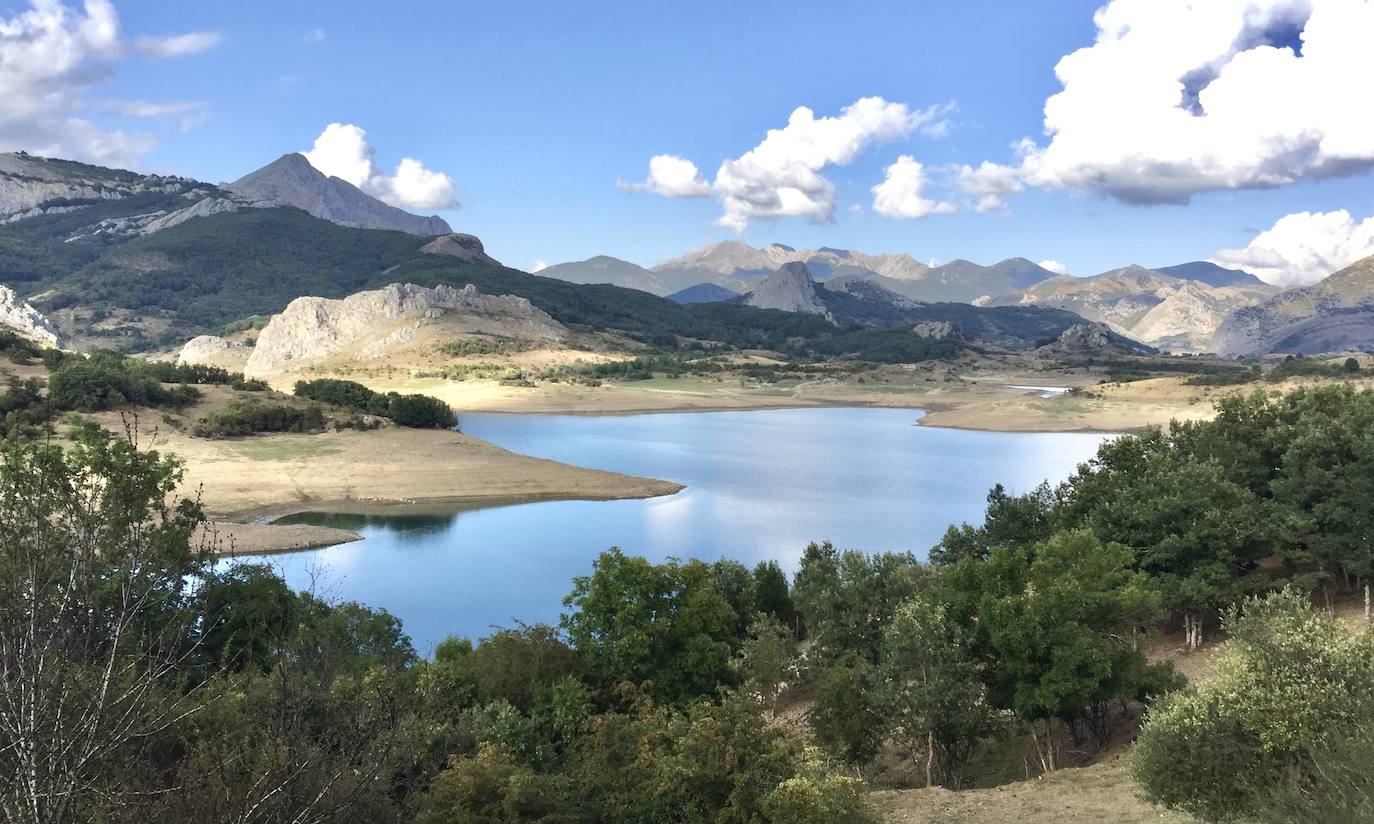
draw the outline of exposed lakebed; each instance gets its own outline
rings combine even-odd
[[[659,562],[667,558],[734,559],[749,565],[775,558],[790,572],[808,542],[830,540],[842,548],[925,553],[952,522],[981,520],[987,489],[999,482],[1015,493],[1028,490],[1043,480],[1058,481],[1091,456],[1105,436],[1093,434],[1003,433],[917,427],[918,410],[828,408],[617,416],[471,414],[463,416],[463,431],[513,451],[588,467],[676,481],[688,487],[676,495],[644,500],[539,502],[480,509],[395,510],[379,514],[301,513],[287,521],[356,529],[364,540],[338,546],[274,556],[266,561],[281,570],[292,585],[390,610],[401,618],[422,654],[449,634],[477,637],[516,622],[556,622],[573,577],[589,573],[594,557],[612,545]]]

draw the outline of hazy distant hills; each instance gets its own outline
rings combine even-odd
[[[537,273],[541,276],[555,278],[572,283],[585,284],[610,284],[643,291],[663,297],[675,291],[664,279],[636,264],[602,254],[584,261],[563,263],[544,268]]]
[[[302,154],[292,153],[283,156],[272,163],[224,186],[227,190],[248,200],[275,206],[292,206],[319,218],[350,227],[394,230],[422,236],[434,236],[451,232],[449,225],[437,216],[421,217],[389,205],[366,194],[351,184],[336,177],[330,177],[315,169]]]
[[[689,304],[719,302],[727,301],[740,297],[737,293],[712,283],[700,283],[668,295],[668,299],[680,304]]]
[[[1349,351],[1374,351],[1374,255],[1358,261],[1311,286],[1283,292],[1262,303],[1238,310],[1222,323],[1212,344],[1219,353],[1230,355],[1280,353],[1303,354]]]
[[[1104,323],[1120,334],[1168,351],[1191,352],[1211,351],[1213,334],[1232,312],[1266,300],[1280,291],[1247,274],[1198,262],[1155,270],[1133,265],[1089,277],[1056,276],[1019,291],[995,298],[988,305],[1038,305],[1068,310],[1088,320]]]

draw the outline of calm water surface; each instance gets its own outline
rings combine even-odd
[[[923,556],[951,522],[981,520],[986,492],[996,482],[1022,492],[1044,480],[1059,481],[1093,453],[1104,436],[1083,434],[1008,434],[915,427],[919,412],[911,410],[844,408],[614,416],[464,414],[464,431],[514,451],[590,467],[676,481],[688,487],[678,495],[639,501],[554,501],[473,510],[369,516],[305,513],[292,521],[354,528],[364,541],[270,558],[292,585],[387,609],[401,617],[422,653],[451,633],[478,637],[516,620],[556,622],[573,576],[587,574],[596,555],[612,545],[657,561],[667,558],[735,559],[749,565],[775,558],[790,572],[808,542],[830,540],[840,547],[870,551],[909,550]]]

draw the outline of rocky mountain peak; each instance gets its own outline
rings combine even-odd
[[[276,206],[290,206],[299,208],[316,217],[351,227],[394,230],[422,236],[449,235],[453,230],[438,216],[421,217],[389,205],[364,193],[355,186],[339,178],[327,176],[313,167],[303,155],[292,152],[224,187],[242,197]]]
[[[753,307],[813,314],[828,315],[828,311],[817,295],[815,283],[806,264],[801,262],[792,262],[783,265],[757,285],[755,289],[746,296],[745,303]]]
[[[437,237],[422,247],[420,251],[424,253],[454,257],[466,261],[496,266],[502,265],[497,260],[486,254],[482,242],[476,236],[462,233],[449,233]]]

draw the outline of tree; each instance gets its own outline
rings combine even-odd
[[[964,770],[978,743],[998,729],[996,714],[987,701],[981,678],[981,667],[969,651],[964,630],[951,620],[944,605],[923,593],[902,604],[884,634],[881,672],[883,696],[881,700],[891,735],[916,763],[923,763],[927,787],[939,782],[955,789],[962,784]]]
[[[1066,482],[1060,520],[1073,528],[1089,528],[1103,540],[1131,548],[1136,569],[1146,573],[1161,595],[1164,608],[1183,616],[1188,649],[1200,647],[1205,617],[1236,601],[1246,592],[1243,578],[1271,548],[1261,503],[1249,490],[1228,479],[1220,465],[1212,461],[1202,461],[1175,448],[1160,430],[1152,429],[1139,436],[1117,439],[1102,445],[1097,457]]]
[[[575,578],[573,591],[563,602],[571,610],[563,615],[562,625],[574,647],[585,657],[589,675],[600,684],[652,682],[655,695],[675,702],[715,693],[720,685],[734,681],[730,664],[741,640],[736,633],[738,618],[728,601],[714,588],[713,569],[700,561],[655,565],[642,558],[627,556],[615,548],[597,558],[592,575]]]
[[[795,633],[797,629],[796,622],[796,609],[789,588],[787,578],[776,561],[765,561],[759,563],[753,571],[755,599],[755,605],[758,611],[772,616]]]
[[[0,743],[0,814],[5,821],[49,824],[98,818],[101,809],[133,794],[156,792],[164,779],[143,768],[147,751],[179,722],[202,709],[209,696],[179,671],[196,648],[195,630],[203,613],[199,596],[185,582],[207,571],[207,549],[191,539],[203,516],[197,501],[170,497],[181,476],[180,464],[126,440],[113,440],[87,430],[69,452],[49,443],[0,446]]]
[[[1309,601],[1295,590],[1287,589],[1263,598],[1251,598],[1229,611],[1224,622],[1230,637],[1213,676],[1159,703],[1149,712],[1137,743],[1132,769],[1148,800],[1211,820],[1226,821],[1254,816],[1269,803],[1269,791],[1297,777],[1297,785],[1318,796],[1330,793],[1332,779],[1319,772],[1320,754],[1358,740],[1360,722],[1374,718],[1374,633],[1349,631],[1328,615],[1313,609]]]
[[[870,555],[855,551],[840,552],[827,542],[809,545],[803,554],[793,590],[796,605],[813,646],[808,656],[818,668],[849,654],[860,655],[871,664],[877,664],[883,631],[897,607],[925,585],[927,570],[910,553],[890,553]]]
[[[878,700],[878,673],[868,659],[856,652],[842,657],[819,672],[815,677],[813,706],[807,716],[808,722],[817,741],[827,750],[850,764],[861,766],[870,763],[877,755],[885,737],[887,723]]]
[[[1045,770],[1056,768],[1055,723],[1064,724],[1076,738],[1084,730],[1101,741],[1107,734],[1109,702],[1120,699],[1142,699],[1176,685],[1171,666],[1148,666],[1136,640],[1137,630],[1158,615],[1158,597],[1143,574],[1132,570],[1132,551],[1119,545],[1103,545],[1089,532],[1061,532],[1030,550],[995,548],[986,562],[962,559],[949,583],[971,607],[978,634],[974,644],[991,661],[985,676],[992,704],[1013,710],[1031,729]],[[1040,725],[1047,734],[1041,741]]]
[[[776,712],[777,700],[793,671],[793,661],[794,657],[791,631],[769,614],[759,613],[752,624],[737,659],[737,663],[745,688],[756,692],[769,708],[771,715]]]

